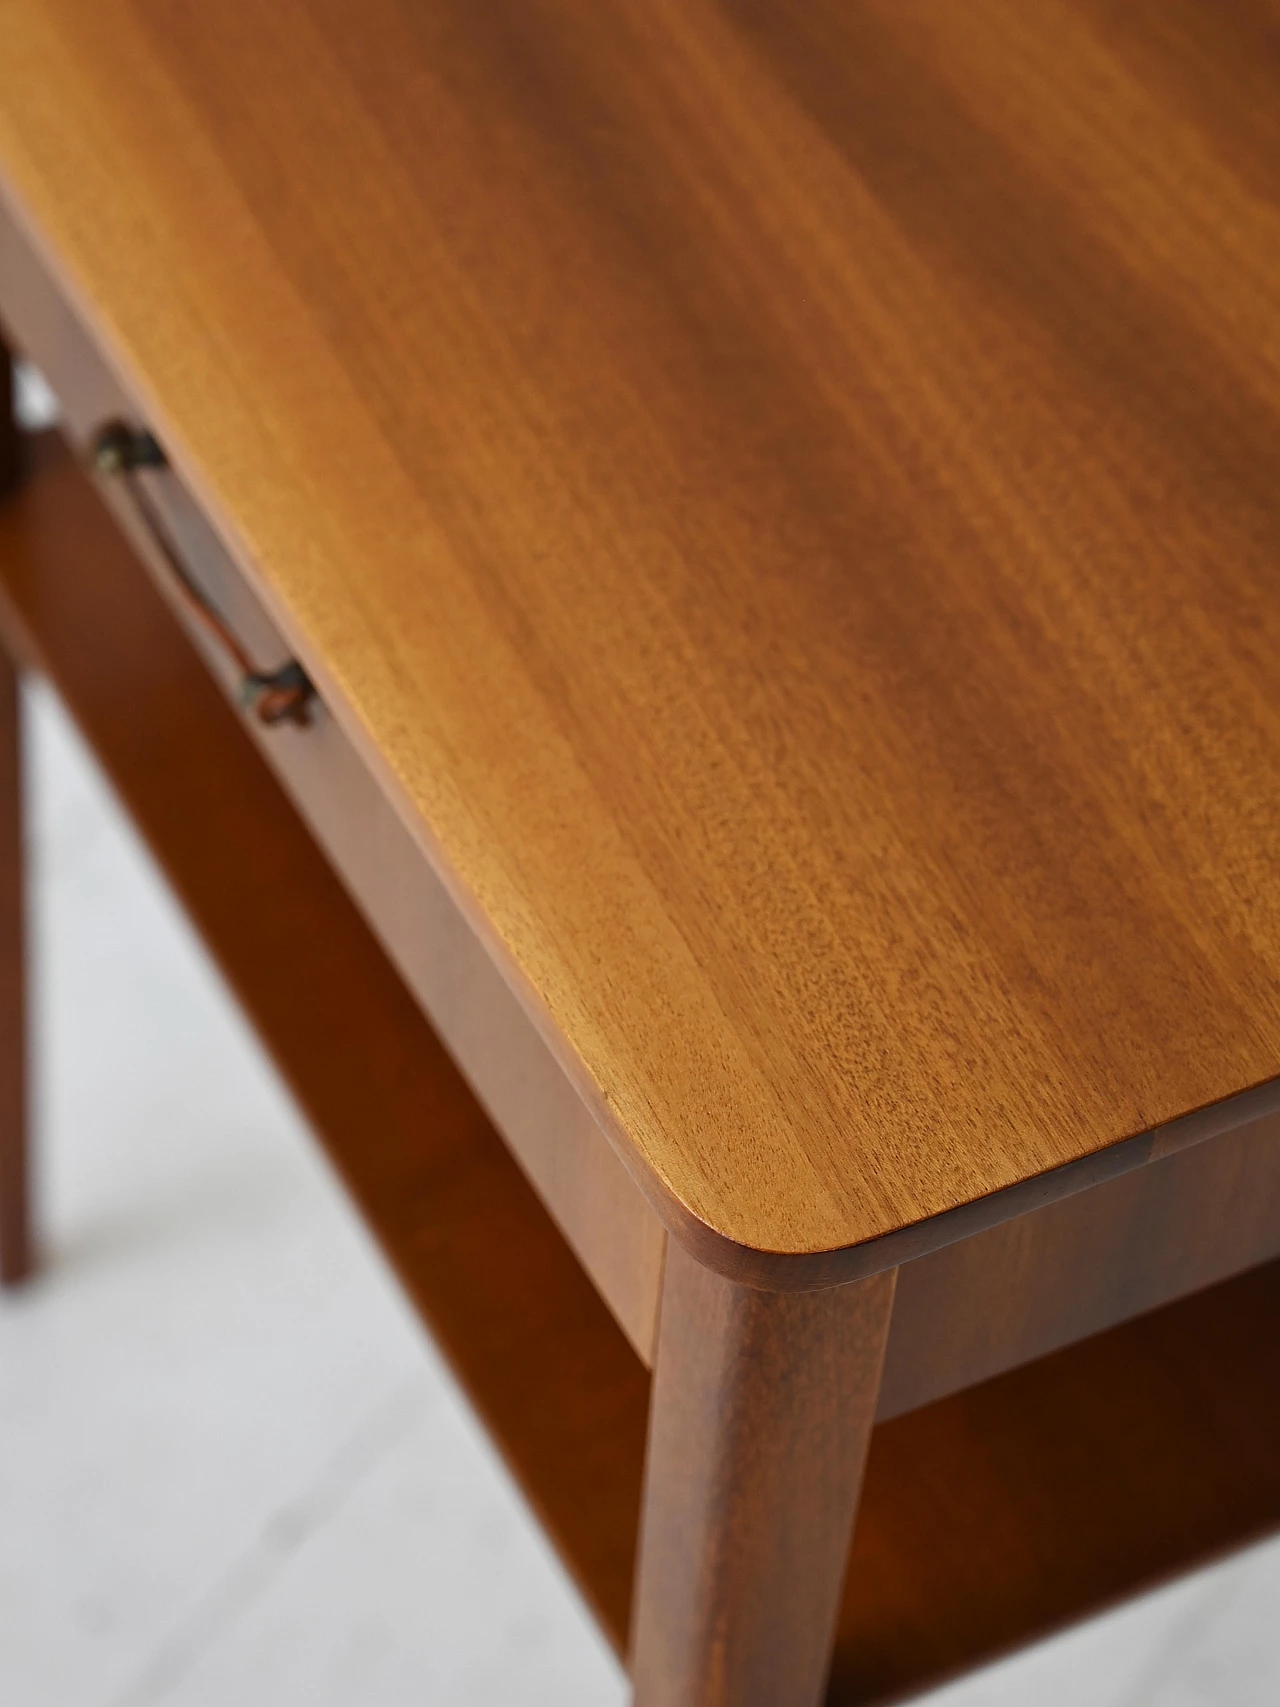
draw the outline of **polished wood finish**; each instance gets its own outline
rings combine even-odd
[[[901,1269],[879,1403],[880,1418],[898,1415],[1278,1256],[1280,1252],[1280,1116],[1271,1115],[1197,1148],[1169,1153],[1166,1159],[926,1256]]]
[[[0,515],[0,632],[50,676],[394,1265],[412,1298],[604,1625],[623,1641],[628,1612],[648,1395],[647,1375],[435,1036],[71,458],[48,438],[38,441],[32,479]]]
[[[157,432],[172,468],[139,478],[219,610],[302,662],[321,691],[315,726],[254,749],[73,463],[46,442],[0,520],[0,631],[58,682],[616,1643],[633,1655],[639,1707],[804,1707],[848,1703],[897,1698],[1280,1521],[1277,1267],[1149,1309],[1276,1249],[1280,1113],[1280,680],[1275,169],[1280,107],[1272,5],[906,0],[599,0],[531,0],[175,5],[169,0],[0,0],[0,319],[64,384],[73,434],[119,412]],[[21,1004],[16,700],[0,680],[0,972]],[[12,1267],[26,1218],[22,1122],[0,1138],[0,1227]],[[0,988],[0,1115],[21,1101],[21,1020]],[[126,504],[117,508],[164,592],[166,565]],[[537,1200],[527,1173],[609,1300],[616,1322]]]
[[[822,1698],[834,1640],[837,1611],[872,1425],[895,1286],[892,1271],[846,1287],[806,1293],[767,1293],[737,1284],[701,1266],[673,1241],[665,1270],[636,1591],[633,1667],[636,1707],[816,1707]]]
[[[20,691],[14,660],[0,652],[0,1285],[13,1285],[28,1277],[34,1266],[35,1247],[32,1221],[27,1059],[25,909]],[[24,456],[14,414],[13,372],[6,348],[0,343],[0,507],[17,486]]]
[[[552,1214],[646,1363],[652,1363],[665,1233],[661,1222],[625,1169],[587,1101],[579,1094],[448,888],[440,882],[376,773],[321,704],[306,731],[274,729],[258,740],[262,751]],[[14,335],[35,360],[59,397],[61,428],[84,454],[104,419],[139,419],[139,410],[37,251],[0,206],[0,307]],[[273,663],[287,656],[288,646],[197,505],[172,473],[148,473],[138,477],[188,573],[252,651]],[[202,627],[191,628],[185,601],[173,601],[173,574],[127,494],[108,480],[102,494],[232,699],[239,683]]]
[[[569,4],[302,0],[177,7],[164,0],[6,0],[0,79],[0,157],[10,188],[343,726],[385,769],[424,846],[483,926],[602,1122],[666,1197],[679,1236],[805,1256],[895,1232],[1243,1090],[1280,1073],[1280,941],[1274,892],[1280,767],[1274,471],[1280,435],[1273,286],[1280,250],[1271,197],[1280,91],[1267,6],[856,0]]]

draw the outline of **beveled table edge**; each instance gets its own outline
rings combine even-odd
[[[1155,1127],[1104,1146],[1090,1154],[877,1237],[836,1249],[804,1253],[759,1250],[732,1242],[698,1219],[681,1203],[648,1195],[669,1233],[706,1266],[743,1285],[770,1291],[815,1290],[851,1283],[905,1263],[1267,1117],[1280,1112],[1280,1079],[1279,1075]]]

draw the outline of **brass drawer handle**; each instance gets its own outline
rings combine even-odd
[[[303,727],[310,723],[315,689],[301,664],[292,658],[273,672],[258,669],[236,635],[190,575],[144,487],[132,477],[140,470],[166,467],[164,451],[151,434],[118,419],[105,423],[94,436],[91,451],[92,466],[101,474],[119,478],[127,484],[133,502],[168,567],[191,615],[230,657],[239,675],[239,701],[265,725],[274,726],[288,721]]]

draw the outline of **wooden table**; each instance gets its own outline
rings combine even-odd
[[[779,1],[305,0],[0,0],[0,322],[59,394],[65,439],[4,446],[0,622],[16,662],[48,672],[93,743],[633,1674],[640,1707],[793,1707],[896,1699],[1280,1522],[1280,502],[1280,16],[1274,0],[974,0]],[[1,753],[2,1246],[10,1280],[27,1271],[16,698],[5,677]]]

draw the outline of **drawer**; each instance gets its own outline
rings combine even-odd
[[[305,726],[262,723],[251,707],[241,706],[246,725],[388,954],[476,1091],[486,1110],[638,1352],[648,1364],[652,1359],[665,1232],[593,1116],[368,765],[328,708],[315,697]],[[98,477],[105,498],[228,696],[241,701],[241,670],[181,585],[187,580],[258,666],[271,671],[290,660],[289,648],[243,568],[234,560],[199,504],[170,468],[160,467]],[[60,401],[63,431],[87,460],[105,422],[145,428],[143,414],[52,276],[0,202],[0,318],[11,340],[41,370]]]

